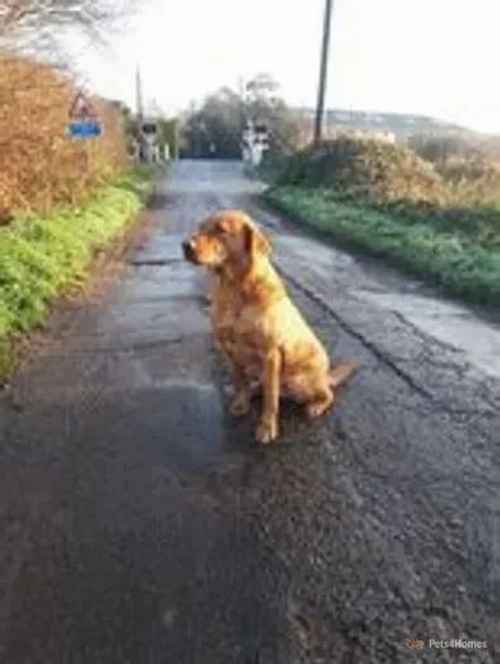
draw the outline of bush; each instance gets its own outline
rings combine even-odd
[[[69,138],[65,134],[70,109],[76,94],[76,89],[70,80],[46,65],[24,58],[3,54],[0,59],[0,223],[6,223],[19,213],[34,212],[47,213],[55,204],[66,203],[75,204],[99,186],[105,183],[127,166],[125,138],[119,111],[110,104],[98,99],[92,100],[104,126],[104,135],[100,140],[80,141]]]
[[[345,135],[334,140],[326,141],[317,146],[309,146],[291,158],[287,167],[278,180],[278,184],[326,188],[350,198],[359,198],[375,204],[393,203],[397,201],[409,201],[416,203],[446,204],[449,198],[449,192],[442,177],[429,162],[424,161],[408,148],[371,139],[360,139]]]
[[[282,177],[289,165],[290,156],[286,154],[274,151],[268,151],[264,153],[260,166],[257,167],[256,172],[257,176],[264,181],[269,183],[273,183]]]
[[[494,164],[482,156],[462,157],[456,155],[434,165],[422,159],[408,148],[374,141],[345,136],[316,146],[311,146],[292,157],[277,181],[277,186],[267,191],[267,199],[276,206],[331,235],[338,241],[381,256],[474,302],[496,305],[500,304],[500,172]]]
[[[433,163],[436,169],[450,188],[451,197],[454,205],[480,206],[491,205],[496,205],[500,199],[500,168],[495,162],[495,141],[482,141],[478,138],[462,136],[427,136],[417,135],[410,138],[408,144],[420,157]]]
[[[486,159],[478,156],[470,159],[451,158],[438,169],[445,180],[452,188],[453,198],[457,204],[472,206],[496,205],[500,199],[500,170]]]
[[[129,227],[151,189],[152,175],[149,171],[139,171],[116,179],[113,183],[98,190],[82,208],[61,207],[53,211],[48,217],[36,216],[15,219],[9,226],[0,229],[0,378],[13,367],[12,338],[16,335],[27,332],[44,321],[54,298],[70,287],[80,285],[83,281],[95,251],[106,246]]]

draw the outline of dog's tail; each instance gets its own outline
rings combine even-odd
[[[355,362],[345,362],[338,365],[330,371],[330,386],[334,389],[339,387],[347,382],[356,372],[360,368],[360,364]]]

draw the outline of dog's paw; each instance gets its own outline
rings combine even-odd
[[[276,420],[271,420],[263,419],[259,424],[256,431],[256,440],[261,444],[265,445],[269,444],[275,440],[278,436],[278,424]]]
[[[250,410],[251,405],[249,396],[245,393],[246,394],[239,394],[235,396],[230,405],[230,413],[235,417],[240,417],[246,415]]]

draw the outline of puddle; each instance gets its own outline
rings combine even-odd
[[[168,259],[156,258],[149,259],[137,260],[133,260],[128,263],[134,267],[160,267],[167,266],[180,263],[184,263],[184,259],[180,258],[172,258]]]

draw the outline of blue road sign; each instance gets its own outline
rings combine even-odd
[[[101,124],[94,120],[87,120],[83,121],[77,121],[71,122],[68,126],[68,132],[71,137],[76,138],[87,139],[100,137],[103,132]]]

